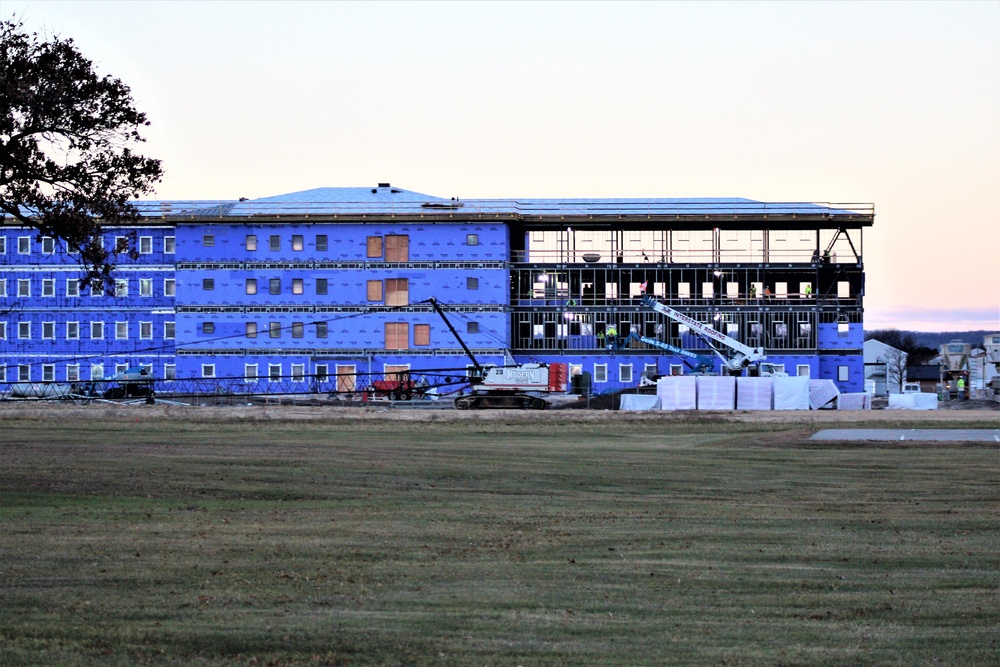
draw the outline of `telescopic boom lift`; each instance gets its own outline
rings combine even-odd
[[[764,347],[751,347],[714,329],[713,328],[661,303],[651,296],[646,295],[643,299],[644,305],[672,319],[685,325],[693,332],[701,337],[720,358],[730,375],[742,375],[744,369],[755,365],[751,370],[751,374],[771,375],[776,374],[773,369],[773,365],[760,363],[765,356]],[[727,356],[721,352],[718,346],[723,346],[731,351],[731,355]]]

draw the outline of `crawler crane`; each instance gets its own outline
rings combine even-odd
[[[501,367],[493,365],[481,365],[451,323],[436,299],[432,298],[427,301],[442,319],[472,362],[470,380],[471,394],[458,397],[455,401],[456,409],[546,409],[550,404],[549,396],[556,393],[565,393],[567,389],[567,364],[528,363]]]

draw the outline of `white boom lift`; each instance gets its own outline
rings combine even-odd
[[[705,341],[709,346],[722,360],[725,368],[732,375],[741,375],[746,368],[750,367],[750,375],[778,375],[773,364],[760,362],[766,355],[763,347],[750,347],[716,330],[711,327],[661,303],[651,296],[646,295],[643,299],[644,305],[686,326]],[[725,356],[712,341],[733,351],[731,356]]]

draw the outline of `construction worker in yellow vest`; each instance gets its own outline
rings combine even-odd
[[[606,329],[605,333],[608,343],[608,349],[611,349],[615,346],[617,337],[617,331],[614,325],[609,325]]]
[[[805,298],[810,298],[812,295],[812,290],[811,283],[807,283],[805,286],[804,292]]]

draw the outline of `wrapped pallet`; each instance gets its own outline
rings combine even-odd
[[[871,394],[865,393],[840,393],[837,398],[837,410],[871,410]]]
[[[625,411],[643,411],[656,410],[660,408],[660,402],[658,396],[646,394],[622,394],[620,397],[620,410]]]
[[[657,395],[662,410],[693,410],[697,408],[697,385],[695,376],[667,376],[657,380]]]
[[[890,394],[889,397],[888,409],[895,410],[928,410],[937,409],[938,403],[936,394],[926,393],[911,393],[907,394]]]
[[[839,390],[834,382],[828,379],[812,379],[810,382],[810,409],[817,410],[831,402],[839,395]]]
[[[736,378],[732,376],[697,376],[697,410],[731,410],[735,409]]]
[[[806,410],[810,409],[809,390],[809,378],[805,376],[796,376],[788,377],[777,376],[773,378],[774,384],[774,410]]]
[[[736,382],[736,410],[771,410],[773,406],[773,383],[771,377],[737,377]]]

